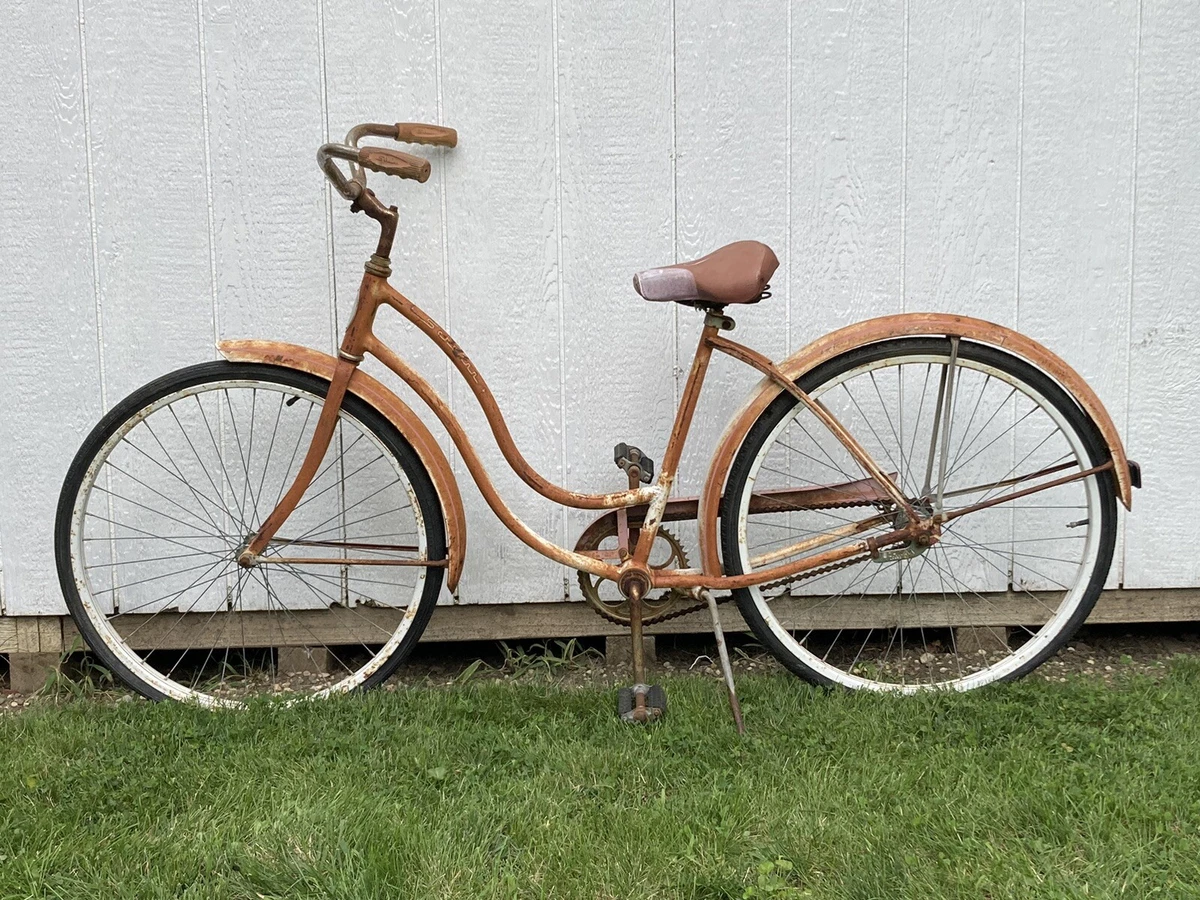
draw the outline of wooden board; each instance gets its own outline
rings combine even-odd
[[[768,2],[744,6],[736,17],[724,14],[719,1],[679,5],[675,17],[675,213],[675,255],[682,260],[695,259],[736,240],[759,240],[771,246],[782,263],[772,280],[772,297],[755,304],[727,309],[737,322],[735,338],[774,359],[784,358],[788,351],[788,309],[792,301],[788,276],[789,121],[788,84],[789,37],[787,27],[788,3]],[[681,466],[679,488],[684,495],[699,494],[714,446],[731,416],[761,377],[756,371],[719,353],[713,359]],[[675,334],[678,387],[682,391],[704,319],[699,312],[680,306]]]
[[[138,384],[179,365],[213,358],[212,337],[282,338],[329,349],[348,312],[374,229],[331,197],[312,160],[316,147],[358,121],[439,120],[461,131],[457,150],[424,150],[435,166],[427,185],[372,176],[372,186],[401,207],[393,280],[458,336],[490,380],[522,450],[543,474],[581,489],[620,484],[607,454],[615,441],[631,441],[660,457],[673,401],[699,329],[694,313],[639,301],[627,284],[632,270],[705,253],[726,241],[751,236],[770,242],[783,262],[770,300],[737,312],[739,338],[775,357],[842,323],[903,309],[949,309],[1015,325],[1060,353],[1095,385],[1146,471],[1109,586],[1200,586],[1195,555],[1164,552],[1177,522],[1196,520],[1194,448],[1200,444],[1200,359],[1194,300],[1200,280],[1200,161],[1194,136],[1200,128],[1200,7],[1182,0],[1041,6],[958,0],[887,0],[880,4],[700,3],[640,7],[555,0],[489,6],[395,0],[206,1],[134,10],[110,0],[60,7],[18,1],[7,8],[1,176],[0,417],[0,596],[8,614],[63,613],[50,540],[55,501],[70,458],[100,414]],[[559,601],[575,575],[529,552],[497,523],[468,482],[470,553],[459,602]],[[545,535],[571,544],[584,521],[534,497],[506,470],[468,391],[429,344],[385,314],[380,331],[450,396],[516,512]],[[712,440],[756,376],[719,359],[681,475],[689,492],[701,477]]]
[[[790,98],[790,229],[788,298],[790,307],[789,349],[796,350],[830,330],[863,319],[901,312],[904,298],[905,130],[906,4],[895,0],[883,4],[851,3],[835,8],[791,3]]]
[[[1196,489],[1200,451],[1200,324],[1197,301],[1200,282],[1200,146],[1194,138],[1200,129],[1200,58],[1196,40],[1200,29],[1200,6],[1186,1],[1149,4],[1143,14],[1139,69],[1135,231],[1134,236],[1127,445],[1133,458],[1143,461],[1146,487],[1134,495],[1134,512],[1128,520],[1125,583],[1129,587],[1183,586],[1200,584],[1200,556],[1188,549],[1176,550],[1179,524],[1200,521],[1200,494]]]
[[[64,611],[55,571],[51,536],[58,493],[71,458],[102,410],[97,348],[97,296],[93,273],[93,221],[89,213],[91,150],[87,142],[85,93],[78,10],[73,6],[28,3],[6,10],[4,52],[0,54],[0,78],[7,87],[0,95],[0,153],[5,161],[0,174],[0,244],[3,348],[0,352],[0,417],[6,424],[0,442],[0,508],[6,605],[10,613],[34,614]]]
[[[102,366],[107,405],[111,407],[132,390],[174,368],[215,358],[213,289],[210,266],[211,244],[203,92],[195,15],[190,23],[169,7],[136,8],[115,0],[98,0],[84,5],[94,184]]]
[[[214,624],[207,614],[192,614],[182,617],[163,614],[147,624],[130,615],[128,625],[146,647],[175,648],[222,646],[223,635],[236,634],[238,645],[255,646],[305,646],[317,635],[329,645],[379,642],[381,633],[394,629],[400,614],[395,610],[366,609],[299,611],[282,622],[267,613],[246,613],[229,624]],[[837,612],[798,613],[796,600],[777,601],[781,620],[819,629],[889,627],[900,621],[920,622],[923,627],[1038,625],[1046,620],[1045,608],[1035,599],[1019,595],[989,595],[987,608],[975,604],[969,608],[934,597],[918,595],[899,604],[868,600],[855,604],[840,604]],[[466,605],[438,608],[421,640],[435,642],[622,635],[629,631],[597,617],[584,603]],[[1117,590],[1104,592],[1087,622],[1091,624],[1200,621],[1200,589],[1146,591]],[[706,611],[648,627],[648,634],[686,634],[712,631]],[[732,633],[747,630],[733,603],[720,606],[723,627]],[[62,640],[65,647],[74,646],[77,633],[69,619],[64,619]],[[0,642],[5,635],[0,621]]]
[[[625,488],[627,476],[614,465],[612,449],[618,441],[633,444],[660,462],[674,416],[673,340],[673,304],[650,303],[637,296],[630,283],[633,272],[673,261],[671,20],[668,6],[648,6],[636,17],[617,5],[575,0],[559,0],[557,19],[558,117],[556,139],[561,222],[560,277],[563,353],[563,429],[561,447],[566,485],[574,490],[596,492]],[[570,547],[597,513],[571,510],[561,542]],[[563,571],[572,595],[579,596],[575,573]]]
[[[298,5],[279,2],[248,3],[205,0],[201,20],[206,75],[205,94],[209,119],[218,337],[287,340],[329,350],[334,346],[330,257],[325,182],[313,159],[326,134],[321,73],[319,8],[315,0]]]
[[[1120,431],[1125,434],[1129,352],[1126,342],[1129,319],[1130,237],[1134,143],[1135,73],[1137,49],[1137,5],[1074,3],[1028,7],[1025,26],[1022,107],[1017,328],[1049,346],[1072,365],[1100,395]],[[1121,583],[1121,547],[1119,543],[1108,586],[1115,587]]]
[[[520,451],[543,477],[563,481],[563,442],[559,198],[556,184],[555,5],[547,0],[516,5],[441,5],[443,119],[459,129],[460,141],[445,174],[451,330],[489,382]],[[514,538],[489,511],[460,465],[468,511],[469,552],[459,593],[478,603],[510,602],[518,598],[557,599],[564,596],[566,578],[561,567],[537,555]],[[451,394],[456,413],[470,434],[499,492],[518,516],[537,532],[555,539],[564,535],[564,512],[532,494],[505,465],[474,397],[456,374]]]

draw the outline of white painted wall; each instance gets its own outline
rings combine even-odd
[[[392,280],[447,324],[487,374],[524,453],[546,475],[576,488],[619,488],[609,448],[624,438],[659,456],[699,324],[692,312],[642,303],[630,290],[629,273],[746,237],[768,241],[783,260],[772,301],[741,314],[739,336],[777,357],[850,320],[905,310],[955,310],[1016,326],[1060,352],[1094,384],[1146,470],[1111,581],[1133,587],[1200,585],[1200,556],[1185,537],[1200,519],[1200,7],[1187,0],[1058,3],[901,0],[880,3],[688,2],[365,0],[143,2],[7,2],[0,13],[0,562],[7,613],[62,613],[50,544],[54,504],[69,459],[99,414],[149,377],[213,356],[218,337],[268,337],[332,348],[372,241],[370,226],[333,201],[313,162],[315,147],[360,121],[430,120],[458,128],[460,148],[434,157],[431,182],[377,185],[403,208]],[[459,465],[470,513],[470,558],[459,594],[465,603],[561,599],[567,573],[518,544],[491,516]],[[587,518],[543,503],[505,469],[471,397],[437,353],[397,325],[386,333],[448,393],[517,514],[544,533],[571,543]],[[697,486],[713,440],[754,377],[721,360],[686,461],[685,483]]]

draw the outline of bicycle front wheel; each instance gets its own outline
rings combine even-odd
[[[735,599],[754,634],[792,671],[817,684],[908,693],[931,688],[963,690],[1024,675],[1058,650],[1083,622],[1104,586],[1117,534],[1112,473],[1103,472],[1019,496],[1015,495],[1105,463],[1109,455],[1093,424],[1059,385],[1038,369],[995,348],[946,338],[905,338],[856,348],[804,374],[797,385],[832,412],[896,483],[919,514],[966,512],[945,523],[934,546],[895,547],[811,572],[807,577],[735,591]],[[868,476],[800,400],[785,392],[768,407],[750,429],[733,463],[721,507],[722,554],[726,572],[736,576],[800,557],[804,543],[826,550],[898,529],[908,521],[890,499],[843,490],[821,508],[750,502],[759,491],[849,484]]]
[[[60,583],[78,630],[102,662],[127,684],[147,698],[189,700],[208,706],[237,706],[250,694],[318,697],[376,686],[390,675],[414,647],[436,603],[445,570],[446,544],[441,508],[431,481],[415,452],[389,421],[363,400],[347,394],[328,451],[303,499],[253,569],[239,567],[238,555],[295,479],[319,417],[329,382],[307,374],[267,365],[214,362],[183,369],[152,382],[117,405],[88,436],[68,472],[57,509],[56,550]]]

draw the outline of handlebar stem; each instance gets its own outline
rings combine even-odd
[[[384,207],[371,189],[363,189],[354,200],[351,206],[351,212],[364,212],[371,218],[377,221],[380,226],[380,235],[376,250],[375,255],[385,260],[389,259],[398,222],[398,211],[396,206]]]

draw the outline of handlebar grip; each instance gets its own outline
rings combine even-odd
[[[358,163],[365,168],[386,174],[415,180],[423,184],[430,176],[431,166],[429,161],[420,157],[402,152],[374,146],[361,147],[358,152]]]
[[[455,129],[446,127],[419,123],[397,123],[395,127],[396,131],[395,140],[402,142],[444,146],[452,148],[456,146],[458,137]]]

